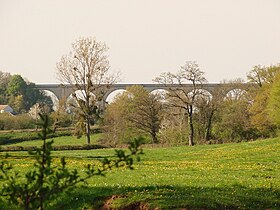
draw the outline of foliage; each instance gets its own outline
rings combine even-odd
[[[4,113],[0,114],[0,130],[13,130],[24,129],[28,129],[35,128],[35,122],[30,116],[26,114],[22,114],[14,116],[9,114],[10,113]]]
[[[4,94],[7,94],[7,87],[11,77],[11,74],[9,73],[4,72],[0,71],[0,96],[4,96]],[[0,98],[0,103],[2,104],[6,104],[5,103],[4,101],[5,97],[1,98],[3,97]]]
[[[45,92],[41,91],[37,89],[36,88],[34,83],[28,82],[27,83],[26,91],[24,96],[25,104],[25,110],[28,111],[34,104],[38,103],[42,105],[43,104],[46,108],[47,106],[49,110],[52,111],[52,109],[53,105],[54,105],[52,100],[51,97],[46,95]]]
[[[105,114],[104,115],[104,119],[102,125],[105,136],[104,143],[111,146],[115,147],[122,144],[126,143],[130,140],[129,139],[137,137],[142,135],[142,132],[137,129],[133,126],[132,122],[127,119],[129,113],[131,109],[130,96],[129,98],[127,94],[120,94],[122,95],[118,95],[112,103],[107,105]]]
[[[133,156],[136,156],[139,161],[139,154],[142,154],[142,150],[138,150],[141,144],[141,139],[138,139],[131,143],[129,147],[131,154],[126,155],[123,150],[116,150],[116,159],[103,158],[101,167],[97,167],[89,163],[86,167],[86,176],[81,177],[76,169],[70,170],[66,168],[66,162],[64,157],[60,158],[60,166],[53,165],[53,161],[51,155],[52,145],[53,141],[47,142],[47,135],[51,133],[49,116],[40,114],[41,122],[39,125],[42,127],[42,133],[39,133],[39,137],[43,140],[42,148],[34,150],[35,152],[30,151],[29,153],[35,160],[35,162],[32,169],[27,172],[23,178],[18,172],[12,171],[12,165],[7,162],[3,161],[0,164],[0,179],[4,180],[4,184],[2,186],[1,194],[7,197],[10,202],[18,205],[24,207],[24,209],[44,209],[50,199],[55,198],[55,196],[68,188],[97,175],[104,175],[104,172],[115,167],[127,166],[128,168],[132,169],[133,161]]]
[[[167,106],[164,110],[162,122],[160,131],[159,132],[159,139],[161,144],[166,145],[183,145],[187,144],[188,138],[188,129],[186,129],[188,125],[188,123],[186,119],[184,111],[175,107],[171,107]]]
[[[161,101],[160,102],[161,97],[156,94],[151,94],[140,85],[134,85],[127,88],[125,92],[117,96],[113,102],[107,106],[103,124],[104,130],[106,134],[107,139],[115,146],[120,143],[124,143],[132,137],[144,135],[147,136],[149,135],[153,143],[159,143],[158,136],[157,136],[161,125],[163,110],[163,105]]]
[[[50,107],[52,107],[52,103],[51,99],[42,92],[41,92],[35,88],[35,84],[34,83],[30,83],[24,80],[21,76],[22,75],[11,75],[7,73],[0,72],[0,104],[8,104],[18,113],[25,113],[29,111],[30,107],[31,107],[36,103],[38,102],[46,104]]]
[[[268,84],[263,84],[258,90],[254,97],[254,103],[249,107],[250,121],[252,127],[255,128],[261,133],[262,137],[267,137],[276,135],[275,134],[275,127],[272,122],[270,117],[269,116],[269,111],[267,107],[268,101],[269,101],[269,97],[271,90],[271,86]]]
[[[253,102],[249,109],[250,116],[250,120],[252,127],[258,130],[261,137],[275,136],[276,130],[275,121],[273,115],[277,112],[277,99],[272,99],[277,97],[277,84],[279,79],[277,79],[280,71],[280,65],[274,65],[267,67],[262,67],[258,66],[253,68],[253,69],[248,76],[249,81],[254,82],[259,85],[250,89],[251,97]],[[275,106],[271,104],[276,104]]]
[[[129,112],[127,114],[127,119],[132,123],[134,127],[150,135],[152,139],[152,143],[159,143],[157,135],[160,129],[161,124],[162,120],[163,110],[163,104],[161,101],[161,96],[158,94],[154,94],[150,93],[142,87],[137,85],[127,88],[127,93],[132,95],[127,97],[130,98],[130,103],[131,103]]]
[[[279,128],[280,128],[280,65],[279,65],[277,74],[274,79],[269,95],[268,104],[268,110],[269,118],[273,123],[275,125]]]
[[[275,75],[276,75],[279,70],[279,65],[273,65],[268,67],[264,66],[256,65],[258,66],[254,66],[252,70],[248,73],[247,78],[250,83],[254,83],[261,87],[265,84],[269,84],[273,83]]]
[[[26,88],[27,84],[26,83],[20,75],[13,75],[10,80],[8,84],[7,91],[8,94],[11,95],[15,96],[24,95]]]
[[[213,132],[214,138],[217,139],[221,140],[222,142],[233,141],[241,141],[242,139],[246,139],[248,140],[253,138],[254,137],[250,135],[251,132],[250,125],[248,121],[249,116],[248,113],[247,108],[248,106],[247,101],[243,100],[225,100],[220,109],[219,112],[218,116],[216,116],[216,121],[214,125]]]
[[[54,127],[68,127],[72,125],[73,116],[72,114],[67,112],[68,111],[67,102],[66,104],[65,100],[60,100],[58,104],[57,110],[56,110],[50,114],[50,118],[52,119],[54,123]]]

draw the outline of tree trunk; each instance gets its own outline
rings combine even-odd
[[[150,135],[152,135],[152,139],[153,143],[157,144],[158,142],[157,136],[156,132],[154,132]]]
[[[89,118],[86,118],[86,138],[87,144],[90,144],[90,122]]]
[[[212,110],[209,117],[207,121],[206,129],[205,140],[208,141],[211,139],[211,132],[212,120],[214,112],[213,110]]]
[[[194,134],[193,119],[193,109],[192,105],[189,105],[188,116],[189,114],[189,146],[193,146],[194,144],[194,140],[193,142],[194,138]]]

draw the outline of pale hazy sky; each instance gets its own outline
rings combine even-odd
[[[80,37],[92,36],[108,45],[111,69],[122,73],[122,83],[149,83],[161,73],[167,71],[176,72],[187,61],[197,61],[204,72],[209,82],[219,82],[224,79],[245,78],[247,74],[254,65],[268,65],[280,63],[280,0],[0,0],[0,71],[9,72],[13,74],[20,74],[34,83],[58,83],[55,66],[63,54],[67,54],[71,48],[71,44]]]

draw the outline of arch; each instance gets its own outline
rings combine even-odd
[[[209,90],[205,89],[196,89],[197,93],[197,100],[203,100],[208,102],[212,100],[213,99],[213,95]],[[188,93],[191,94],[191,93],[192,92]]]
[[[85,100],[85,96],[84,95],[85,91],[83,90],[77,90],[75,91],[69,95],[66,99],[66,102],[69,102],[71,100],[75,100],[75,99],[72,94],[76,94],[76,97],[79,99]],[[97,98],[96,97],[95,94],[91,93],[89,94],[91,95],[93,100]]]
[[[213,99],[213,95],[212,94],[209,90],[200,88],[196,89],[194,89],[184,90],[182,89],[176,90],[179,95],[181,95],[181,97],[188,101],[194,94],[195,96],[195,100],[203,99],[205,101],[211,101]]]
[[[224,98],[224,100],[228,99],[233,100],[239,100],[243,98],[244,98],[244,97],[247,92],[246,90],[239,88],[236,88],[229,90],[226,94]]]
[[[49,96],[51,99],[53,103],[53,110],[57,110],[59,104],[59,100],[55,93],[51,92],[53,91],[47,90],[39,90],[45,94],[43,95]]]
[[[114,90],[108,94],[106,98],[104,98],[105,102],[108,104],[109,104],[115,101],[118,96],[122,94],[122,93],[128,91],[124,89],[117,89],[115,90]]]
[[[155,94],[159,96],[160,103],[161,102],[166,102],[167,100],[167,96],[169,92],[169,91],[165,89],[159,88],[160,89],[155,89],[150,92],[150,94]]]
[[[40,90],[46,90],[50,91],[56,95],[56,96],[59,100],[63,99],[67,99],[71,94],[73,91],[73,85],[69,84],[59,85],[61,84],[36,84],[36,88]],[[208,84],[201,84],[201,88],[209,92],[212,96],[213,97],[221,98],[221,101],[226,94],[224,93],[227,92],[232,89],[232,84],[210,83],[206,83]],[[179,87],[178,86],[178,84],[137,84],[142,86],[151,93],[154,90],[160,89],[167,90],[175,88]],[[110,94],[112,92],[116,90],[123,89],[125,89],[130,86],[135,85],[133,84],[113,84],[107,91],[103,97],[103,98],[101,102],[105,107],[105,102],[108,101],[107,98]],[[255,84],[240,83],[242,84],[238,84],[240,89],[244,89],[245,91],[251,86]],[[192,84],[183,84],[184,89],[189,90],[193,88]],[[225,90],[222,95],[217,93],[218,91],[216,90],[223,90],[221,89]]]

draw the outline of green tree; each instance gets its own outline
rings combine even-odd
[[[274,136],[275,132],[275,126],[271,120],[269,111],[267,107],[271,90],[271,85],[269,84],[265,84],[257,90],[253,99],[253,103],[249,106],[249,111],[250,117],[249,119],[252,127],[257,129],[260,133],[260,137],[265,137]]]
[[[46,106],[48,106],[52,111],[53,103],[50,97],[46,95],[45,94],[45,93],[37,89],[36,88],[34,83],[28,82],[27,81],[26,89],[25,93],[23,97],[24,97],[24,102],[25,110],[28,111],[34,104],[38,103],[43,104]]]
[[[135,86],[128,87],[125,92],[116,97],[115,101],[107,106],[105,117],[104,119],[105,131],[113,137],[113,139],[119,139],[114,142],[120,142],[131,135],[141,135],[141,133],[146,135],[150,135],[153,143],[159,143],[157,135],[159,131],[161,123],[163,107],[160,101],[161,97],[157,94],[151,94],[140,85],[133,85]]]
[[[93,38],[81,38],[72,45],[72,51],[68,55],[64,55],[57,64],[57,67],[59,79],[63,84],[71,84],[73,89],[72,97],[76,100],[77,104],[72,104],[76,111],[79,117],[77,122],[81,123],[82,132],[86,134],[87,142],[90,145],[90,124],[94,122],[99,116],[102,111],[102,105],[98,102],[102,101],[103,97],[110,86],[118,80],[118,76],[116,75],[109,74],[109,61],[106,53],[108,49],[105,43],[99,42]],[[80,94],[79,94],[75,91],[80,91]]]
[[[279,129],[280,127],[280,67],[279,65],[279,69],[274,79],[271,89],[270,94],[269,92],[268,107],[269,118]]]
[[[9,103],[14,110],[19,113],[24,112],[28,112],[31,107],[37,102],[46,104],[50,107],[54,106],[53,105],[51,98],[47,96],[42,92],[37,89],[36,88],[34,83],[27,82],[19,75],[15,75],[9,76],[9,74],[8,73],[3,80],[3,84],[6,84],[7,88],[2,88],[3,95],[6,95],[6,103]],[[1,88],[1,82],[0,84],[0,90]]]
[[[161,125],[163,108],[161,101],[160,102],[161,98],[159,94],[151,94],[140,85],[135,85],[128,88],[126,93],[131,94],[130,101],[131,105],[130,106],[130,111],[127,116],[129,121],[138,129],[150,135],[153,143],[159,143],[157,135],[159,131]]]
[[[250,139],[252,138],[251,133],[250,124],[248,120],[249,118],[249,114],[247,108],[248,108],[248,104],[246,100],[241,100],[243,99],[238,100],[234,99],[235,100],[225,100],[219,110],[215,119],[215,122],[213,126],[213,134],[215,138],[223,142],[234,141],[239,141],[243,139]]]
[[[141,131],[140,133],[139,130],[135,129],[131,122],[127,119],[128,113],[130,112],[131,108],[130,97],[126,97],[129,95],[127,94],[121,94],[117,96],[113,102],[107,105],[106,110],[104,115],[103,126],[102,125],[106,138],[106,142],[103,142],[109,144],[114,147],[120,144],[127,143],[130,139],[135,137],[141,135]]]
[[[66,101],[63,99],[61,100],[59,100],[58,106],[56,110],[50,114],[51,117],[54,122],[54,126],[55,128],[60,127],[67,127],[71,125],[72,123],[72,118],[73,114],[67,112],[68,109]]]
[[[254,66],[250,72],[248,73],[247,78],[250,83],[254,83],[261,87],[264,85],[262,84],[269,84],[273,83],[275,75],[279,69],[279,65],[272,65],[268,67],[264,66],[256,65],[258,66]]]
[[[277,83],[276,75],[278,75],[280,71],[280,65],[274,65],[267,67],[263,66],[263,67],[258,66],[253,68],[248,76],[248,81],[254,84],[258,84],[256,86],[252,86],[250,90],[250,95],[252,103],[249,108],[250,118],[249,117],[252,127],[257,129],[260,133],[260,137],[267,137],[275,135],[276,128],[271,117],[271,113],[274,111],[272,107],[268,108],[268,104],[271,104],[272,99],[270,100],[272,93],[271,93],[273,85]]]
[[[8,100],[7,87],[11,77],[12,76],[8,73],[7,73],[0,71],[0,104],[7,104],[8,102]]]
[[[19,75],[13,75],[10,80],[7,87],[7,93],[10,95],[15,96],[24,95],[26,90],[27,85],[23,78]]]
[[[226,88],[222,88],[222,92],[224,96],[220,102],[218,108],[214,117],[213,128],[213,133],[214,137],[220,141],[224,142],[233,141],[239,141],[245,139],[250,139],[255,138],[255,130],[251,126],[249,118],[249,112],[248,110],[252,103],[251,98],[247,96],[251,93],[240,88],[245,85],[241,79],[236,79],[226,82],[225,80],[222,85]]]
[[[9,103],[13,108],[13,109],[16,113],[20,113],[24,111],[25,110],[24,101],[23,95],[18,95],[16,96],[10,97]]]

